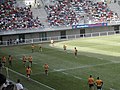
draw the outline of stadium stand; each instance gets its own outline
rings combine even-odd
[[[56,0],[54,4],[55,5],[46,5],[45,8],[46,9],[48,13],[48,17],[47,18],[50,26],[60,26],[64,25],[69,26],[74,24],[78,24],[82,22],[83,23],[88,23],[86,22],[92,23],[90,22],[97,23],[109,22],[113,20],[117,20],[119,19],[118,14],[109,9],[107,4],[106,2],[98,1],[100,2],[95,2],[88,0],[73,0],[69,1],[69,0],[58,1]]]
[[[4,77],[4,75],[0,73],[0,90],[27,90],[27,89],[23,87],[24,86],[20,83],[20,79],[17,79],[17,83],[16,83],[12,81],[7,79],[5,75]]]
[[[42,29],[44,26],[40,21],[38,17],[34,18],[33,17],[30,5],[28,8],[28,6],[24,7],[19,7],[15,6],[16,2],[15,0],[5,0],[4,3],[0,3],[0,30],[9,30],[20,29],[35,28],[41,27]]]
[[[42,16],[46,16],[44,17],[42,17],[42,24],[40,19],[41,17],[41,13],[39,12],[38,8],[31,8],[31,5],[27,6],[23,5],[25,6],[20,7],[16,5],[16,0],[2,0],[5,2],[1,3],[0,4],[0,31],[14,30],[18,29],[17,30],[29,29],[30,30],[36,28],[42,28],[50,26],[68,26],[66,27],[79,24],[86,24],[101,23],[108,22],[108,23],[112,21],[119,20],[119,15],[115,12],[112,11],[108,6],[107,2],[101,2],[103,1],[96,2],[89,0],[39,0],[41,6],[44,7],[45,10],[42,9],[42,12],[46,11],[47,15],[48,16],[42,14]],[[37,15],[35,14],[38,13]],[[44,26],[43,24],[44,22]],[[46,21],[48,22],[45,22]]]

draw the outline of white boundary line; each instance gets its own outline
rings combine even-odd
[[[81,80],[83,79],[77,76],[73,75],[72,75],[68,73],[64,72],[62,72],[63,74],[71,76],[77,79]]]
[[[117,89],[110,88],[110,90],[115,90]]]
[[[93,65],[87,65],[78,67],[65,69],[55,69],[54,72],[59,72],[71,70],[83,68],[85,68],[97,66],[101,66],[111,64],[113,64],[113,62],[107,62],[109,63],[105,63]],[[52,72],[53,72],[53,71],[52,70]]]
[[[77,69],[88,68],[90,67],[101,66],[112,64],[114,64],[114,62],[107,62],[109,63],[105,63],[93,65],[88,65],[77,67],[65,69],[55,69],[52,71],[47,72],[49,73],[60,72],[64,72],[64,74],[68,74],[63,71],[65,71]],[[33,74],[34,75],[38,75],[42,73],[43,74],[45,72],[42,72]],[[117,63],[118,63],[118,62],[117,61]],[[119,63],[120,63],[120,62],[119,61]]]
[[[51,87],[39,82],[35,80],[30,78],[30,80],[34,82],[43,86],[52,90],[56,90],[55,89]],[[26,78],[28,78],[26,76],[13,70],[9,68],[8,67],[9,70],[17,74]]]

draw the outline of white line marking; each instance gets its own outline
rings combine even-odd
[[[110,90],[115,90],[117,89],[110,88]]]
[[[74,77],[81,80],[82,78],[75,76]],[[73,75],[72,74],[72,76],[73,76]]]
[[[63,74],[71,76],[77,79],[78,79],[82,80],[83,79],[77,76],[73,75],[72,75],[68,73],[64,72],[62,72]]]
[[[56,90],[55,89],[51,87],[39,82],[35,80],[30,78],[30,80],[36,83],[48,88],[52,90]],[[9,70],[17,74],[26,78],[28,78],[26,76],[13,70],[9,68],[8,67]]]
[[[97,66],[101,66],[111,64],[113,64],[113,62],[108,62],[110,63],[105,63],[93,65],[88,65],[77,67],[65,69],[54,69],[55,72],[59,72],[64,71],[77,69],[84,68],[92,67]],[[53,72],[53,71],[52,70],[52,72]]]
[[[102,60],[104,59],[102,58],[97,58]]]
[[[72,76],[73,77],[77,79],[80,79],[81,81],[82,78],[72,75],[68,74],[70,73],[62,72],[63,74]],[[45,72],[41,72],[41,73],[32,74],[35,75],[43,73],[42,74]],[[54,72],[56,71],[51,71]],[[59,72],[58,70],[57,72]]]
[[[32,62],[33,64],[37,64],[38,63]]]
[[[105,63],[93,65],[88,65],[77,67],[65,69],[53,69],[53,71],[49,71],[48,73],[61,72],[71,70],[77,69],[86,68],[98,66],[102,66],[112,64],[114,64],[114,62],[108,62],[110,63]],[[35,75],[43,74],[45,72],[42,72],[38,73],[32,74]],[[66,73],[64,72],[64,74],[68,74]],[[120,62],[116,62],[119,63],[120,63]]]
[[[66,75],[69,73],[63,72],[62,73]]]

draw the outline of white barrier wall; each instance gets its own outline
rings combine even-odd
[[[76,29],[74,30],[68,30],[66,31],[66,35],[79,34],[80,34],[80,29]]]
[[[39,33],[32,33],[28,34],[25,34],[25,39],[34,38],[39,38]]]
[[[38,32],[34,33],[36,32],[33,33],[26,33],[25,35],[25,39],[37,38],[41,38],[40,35],[40,33],[46,33],[46,37],[52,37],[59,36],[60,38],[61,34],[61,31],[66,31],[66,35],[70,35],[81,34],[80,31],[82,28],[81,29],[77,29],[65,30],[67,29],[63,30],[50,31]],[[114,26],[111,26],[107,27],[102,27],[88,28],[83,28],[85,29],[85,33],[101,32],[110,31],[114,31]],[[19,38],[19,35],[21,34],[18,34],[14,35],[6,35],[2,36],[2,41],[7,41],[9,39],[15,39]],[[120,29],[120,26],[119,27]]]
[[[47,37],[56,36],[60,36],[60,31],[54,31],[50,32],[47,32]]]

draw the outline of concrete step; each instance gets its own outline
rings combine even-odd
[[[108,4],[108,7],[113,11],[117,13],[120,18],[120,5],[119,7],[118,3],[110,3],[112,4]]]

